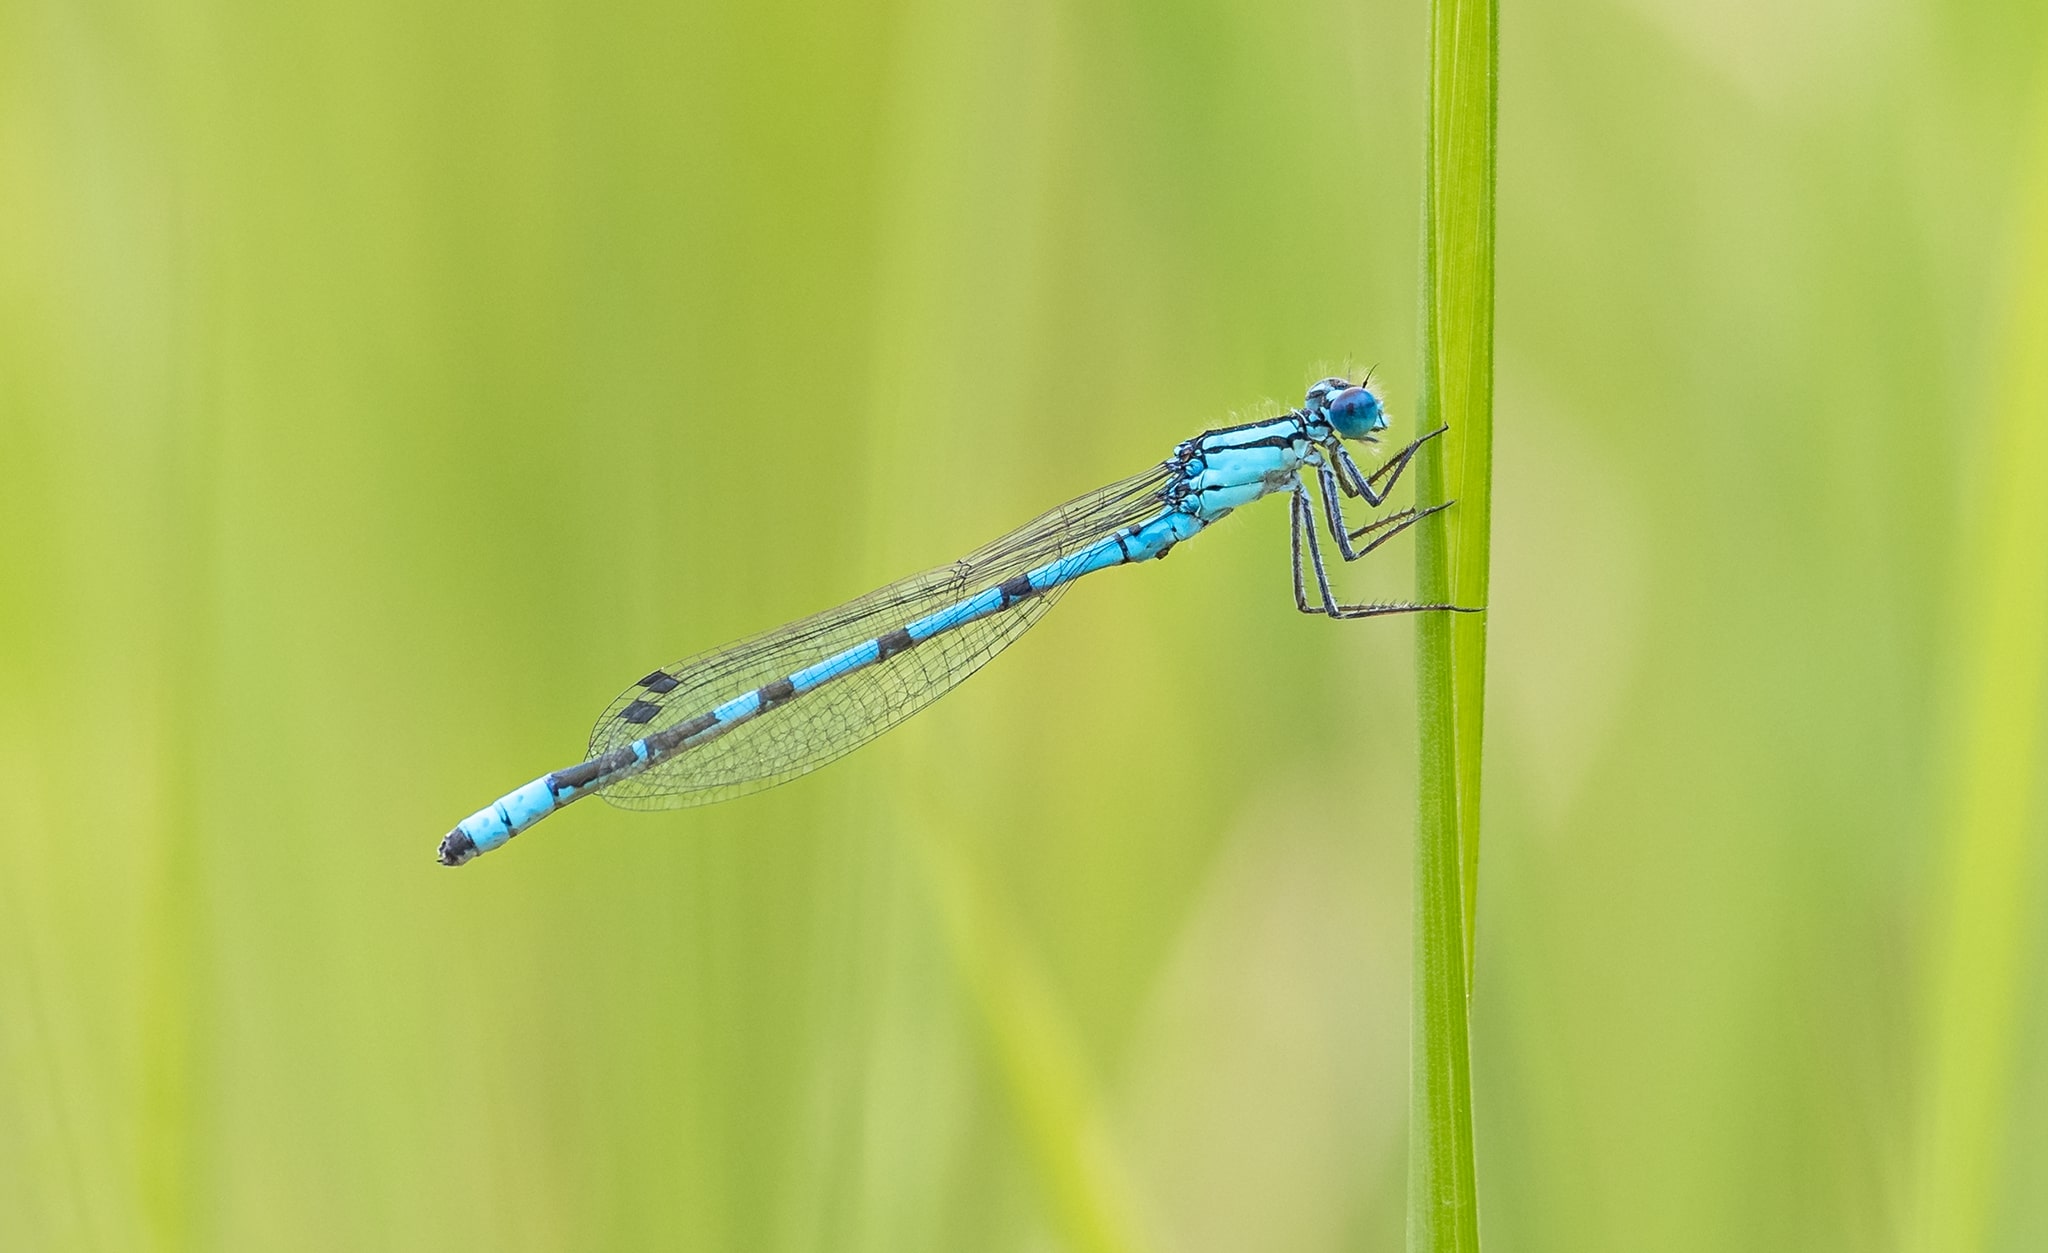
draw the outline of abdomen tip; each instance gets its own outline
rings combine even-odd
[[[460,866],[480,854],[470,836],[458,827],[443,838],[439,846],[437,858],[439,864],[446,866]]]

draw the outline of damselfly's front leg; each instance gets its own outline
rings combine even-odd
[[[1362,496],[1372,508],[1380,506],[1422,445],[1447,431],[1447,425],[1419,437],[1406,446],[1370,475],[1365,475],[1341,443],[1333,442],[1332,448],[1342,490],[1345,495]]]

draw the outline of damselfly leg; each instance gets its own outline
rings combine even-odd
[[[1415,439],[1369,475],[1364,473],[1340,442],[1332,449],[1343,495],[1363,497],[1372,508],[1380,506],[1423,444],[1449,430],[1447,424]]]
[[[1473,612],[1462,607],[1449,604],[1419,604],[1404,602],[1377,604],[1341,604],[1336,599],[1322,553],[1314,509],[1307,484],[1298,479],[1291,494],[1293,578],[1297,608],[1304,613],[1325,615],[1337,620],[1420,612]],[[1431,515],[1449,507],[1449,502],[1421,510],[1405,509],[1359,529],[1350,539],[1378,532],[1369,544],[1353,553],[1348,544],[1342,520],[1326,485],[1325,500],[1333,533],[1349,559],[1362,556]],[[1321,605],[1310,604],[1305,583],[1304,564],[1313,570]]]
[[[1327,523],[1342,558],[1347,562],[1356,561],[1373,551],[1387,540],[1424,518],[1449,507],[1448,502],[1420,510],[1411,507],[1377,519],[1355,530],[1349,530],[1338,498],[1339,476],[1325,464],[1319,470],[1321,493]],[[1382,532],[1362,547],[1354,548],[1352,543],[1376,532]]]

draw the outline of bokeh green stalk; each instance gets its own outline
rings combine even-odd
[[[2041,487],[2048,470],[2048,360],[2041,348],[2048,339],[2048,99],[2044,99],[2036,126],[2012,252],[2010,305],[1981,478],[1969,494],[1955,604],[1962,607],[1954,640],[1943,869],[1935,928],[1912,1244],[1919,1251],[1991,1248],[1999,1175],[2013,1109],[2020,1105],[2017,1051],[2029,984],[2027,932],[2038,923],[2038,767],[2048,729],[2038,697],[2048,666],[2048,499]]]
[[[1429,132],[1425,181],[1424,361],[1419,431],[1448,424],[1449,435],[1428,445],[1418,462],[1418,504],[1457,500],[1443,524],[1420,527],[1417,592],[1420,600],[1482,607],[1487,601],[1490,504],[1497,0],[1434,0],[1431,10]],[[1482,615],[1426,614],[1418,627],[1419,815],[1417,835],[1408,1233],[1412,1250],[1477,1250],[1478,1228],[1468,1029],[1476,889],[1486,621]]]

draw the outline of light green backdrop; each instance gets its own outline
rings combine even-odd
[[[1412,771],[1409,627],[1308,621],[1288,602],[1284,508],[1255,509],[1162,565],[1093,580],[984,676],[877,746],[799,784],[718,809],[651,817],[584,805],[460,874],[430,864],[437,837],[499,791],[574,760],[596,711],[648,667],[859,593],[1155,460],[1191,432],[1292,399],[1321,366],[1379,364],[1402,417],[1414,377],[1424,14],[1420,4],[476,3],[12,0],[0,5],[0,1249],[1384,1250],[1401,1243]],[[1475,1032],[1481,1191],[1489,1247],[1506,1250],[2037,1248],[2048,1240],[2048,992],[2041,815],[2042,524],[2048,355],[2048,20],[2029,2],[1505,4],[1494,643]],[[1385,597],[1410,585],[1405,547],[1350,584]]]

